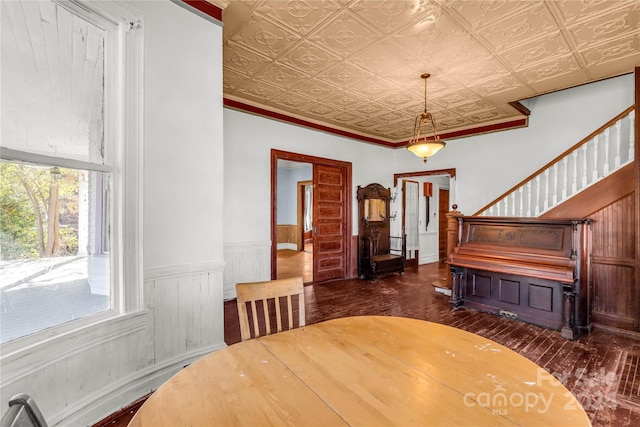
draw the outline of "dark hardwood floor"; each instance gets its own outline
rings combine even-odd
[[[307,325],[344,316],[369,315],[382,315],[411,317],[440,323],[466,330],[491,339],[516,351],[556,375],[581,402],[588,414],[594,426],[640,426],[640,370],[637,365],[640,353],[640,340],[631,337],[598,330],[575,341],[568,341],[562,338],[558,332],[488,314],[465,309],[453,311],[448,307],[448,297],[436,292],[432,284],[445,278],[447,272],[443,265],[436,263],[407,270],[403,275],[393,274],[371,282],[358,279],[340,280],[305,287]],[[241,341],[235,300],[225,302],[225,342],[230,345]],[[121,417],[115,416],[106,423],[95,426],[126,426],[137,406],[126,409]]]

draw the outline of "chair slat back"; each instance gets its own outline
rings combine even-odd
[[[290,278],[259,282],[241,283],[236,283],[237,303],[242,341],[259,337],[261,333],[258,311],[262,309],[265,335],[272,334],[271,320],[272,312],[269,301],[273,301],[275,308],[276,331],[280,333],[283,329],[283,319],[281,305],[281,298],[286,297],[287,315],[287,329],[305,326],[304,286],[301,277]],[[297,326],[294,320],[294,300],[297,296],[297,303],[298,319]],[[251,315],[248,314],[247,303],[249,303]]]

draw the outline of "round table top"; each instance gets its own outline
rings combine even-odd
[[[577,400],[558,380],[538,365],[509,349],[486,338],[452,327],[415,319],[378,316],[361,316],[336,319],[235,344],[206,356],[179,372],[152,394],[131,421],[130,426],[170,426],[291,425],[295,426],[374,425],[416,426],[421,425],[491,425],[590,426],[589,419]]]

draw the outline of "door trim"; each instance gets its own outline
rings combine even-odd
[[[277,164],[279,159],[312,164],[314,166],[318,164],[344,168],[346,173],[345,182],[345,187],[346,200],[344,212],[344,222],[345,226],[344,235],[344,249],[343,253],[345,269],[345,278],[350,277],[352,268],[351,263],[352,224],[353,220],[352,209],[352,163],[302,154],[284,151],[275,149],[271,149],[271,259],[271,277],[273,281],[277,276],[277,170],[278,172]]]

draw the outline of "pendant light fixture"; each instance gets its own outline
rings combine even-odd
[[[415,117],[414,135],[407,146],[407,149],[419,157],[423,158],[426,164],[427,158],[433,156],[436,152],[445,147],[446,143],[438,137],[435,123],[432,114],[427,111],[427,79],[431,76],[427,72],[421,75],[425,85],[424,110],[425,111]],[[429,128],[431,128],[432,136],[429,136]]]

